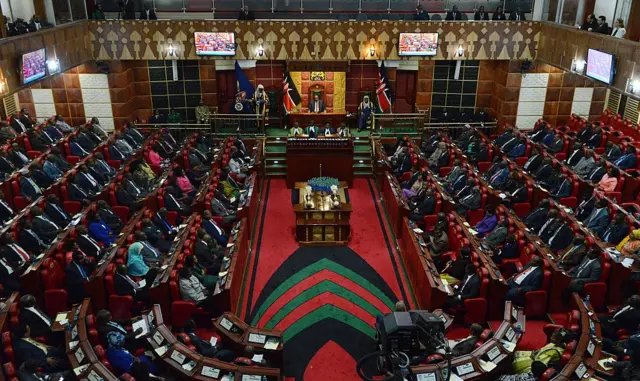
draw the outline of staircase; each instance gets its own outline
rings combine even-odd
[[[286,147],[287,133],[285,130],[269,129],[266,134],[265,155],[265,161],[266,175],[271,176],[286,176],[286,170],[287,166],[286,159]]]
[[[354,176],[373,176],[373,160],[373,156],[370,138],[369,139],[368,133],[364,136],[358,136],[354,133],[354,157],[353,162]]]

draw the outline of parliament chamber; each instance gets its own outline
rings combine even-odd
[[[0,28],[0,328],[0,381],[122,380],[277,381],[351,380],[426,381],[504,381],[640,380],[640,70],[635,63],[640,55],[640,6],[628,0],[344,1],[297,2],[169,0],[2,0],[0,10],[7,20]]]

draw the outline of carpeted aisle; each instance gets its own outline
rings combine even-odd
[[[244,298],[245,302],[244,317],[250,324],[284,331],[285,349],[284,375],[294,380],[317,381],[330,379],[343,380],[358,380],[355,370],[357,359],[374,350],[375,316],[390,312],[397,300],[405,300],[413,307],[413,298],[394,248],[395,244],[384,223],[384,213],[379,204],[379,196],[369,180],[357,179],[349,192],[354,211],[351,216],[352,236],[349,246],[337,246],[299,247],[294,236],[295,218],[291,202],[291,190],[287,189],[284,180],[268,180],[265,189],[266,203],[259,217],[258,230],[245,284]]]

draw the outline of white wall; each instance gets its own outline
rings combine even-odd
[[[532,129],[539,118],[543,118],[544,108],[549,77],[549,73],[530,73],[522,78],[517,112],[516,127],[525,130]]]
[[[605,16],[607,22],[610,27],[613,25],[614,17],[618,0],[596,0],[594,9],[594,13],[596,17]]]
[[[102,127],[106,130],[109,131],[114,129],[114,123],[112,107],[109,89],[108,79],[106,74],[79,74],[81,88],[85,114],[88,120],[94,117],[98,118]]]
[[[52,91],[51,89],[31,89],[32,96],[35,108],[35,116],[38,121],[42,122],[54,115],[56,115],[56,111]]]
[[[34,15],[35,11],[33,0],[0,0],[0,4],[1,4],[4,15],[8,17],[12,21],[18,18],[21,18],[29,22]],[[11,10],[11,13],[8,11]]]

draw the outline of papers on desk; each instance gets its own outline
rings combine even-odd
[[[463,224],[464,226],[468,228],[469,226],[470,228],[470,224],[469,223],[465,221]]]
[[[161,345],[164,340],[164,338],[161,332],[160,331],[156,331],[153,336],[153,338],[154,342],[158,345]]]
[[[413,231],[418,234],[422,234],[423,232],[424,231],[419,228],[414,228]]]
[[[190,361],[188,362],[181,367],[187,371],[190,371],[194,369],[196,365],[195,361]]]
[[[142,337],[149,333],[147,322],[145,319],[141,319],[136,321],[132,324],[132,328],[134,332],[139,329],[142,329],[142,332],[134,337],[137,339]]]
[[[210,339],[210,344],[215,347],[217,343],[218,339],[216,336],[212,336]]]
[[[597,362],[599,366],[603,369],[608,371],[614,369],[611,367],[605,366],[605,364],[611,361],[615,361],[611,358],[603,358]]]
[[[240,212],[243,208],[244,207],[238,207],[236,210],[236,212]]]
[[[631,268],[634,262],[634,259],[632,258],[625,258],[621,263],[624,267],[629,268]]]
[[[248,337],[248,341],[252,343],[264,344],[266,341],[266,335],[262,334],[252,333],[250,333]]]
[[[496,368],[496,364],[490,361],[483,361],[482,359],[478,359],[478,362],[483,371],[487,372],[491,372],[492,370]]]
[[[161,270],[166,270],[168,267],[168,265],[163,265],[162,267],[161,265]]]
[[[75,340],[78,334],[78,329],[77,325],[73,327],[70,334],[72,340]]]
[[[236,198],[234,197],[232,197],[229,199],[230,203],[234,203],[236,200]]]
[[[252,357],[252,361],[257,363],[261,363],[263,360],[264,355],[262,354],[256,354]]]
[[[276,350],[278,347],[280,343],[279,339],[273,337],[268,339],[264,346],[265,349],[270,350]]]
[[[208,366],[203,366],[202,371],[201,369],[201,374],[206,377],[215,378],[217,379],[219,377],[220,373],[220,369],[213,368]]]
[[[173,360],[180,364],[181,364],[185,361],[186,357],[184,354],[176,350],[175,350],[171,353],[170,358]]]
[[[66,321],[67,319],[68,312],[61,312],[63,313],[58,313],[56,316],[55,321],[58,322]]]
[[[501,354],[501,352],[498,346],[493,346],[487,353],[487,357],[488,357],[491,362]]]
[[[138,284],[139,287],[142,288],[146,286],[146,279],[143,279],[139,281]]]
[[[91,365],[92,364],[86,364],[84,365],[83,365],[73,369],[74,374],[77,376],[78,376],[86,371]]]
[[[221,278],[226,276],[228,273],[228,271],[221,271],[223,272],[219,272],[218,276]]]
[[[79,341],[73,341],[69,342],[69,349],[72,350],[78,345]]]
[[[500,341],[505,349],[506,350],[509,352],[513,352],[515,350],[516,344],[508,341],[502,340],[500,340]]]
[[[162,346],[157,348],[156,347],[155,351],[158,356],[161,357],[168,351],[168,346]]]
[[[504,199],[508,196],[506,194],[502,193],[501,192],[498,196],[502,199]]]
[[[476,229],[469,228],[468,230],[471,234],[476,235],[478,234],[478,231],[474,230]]]

